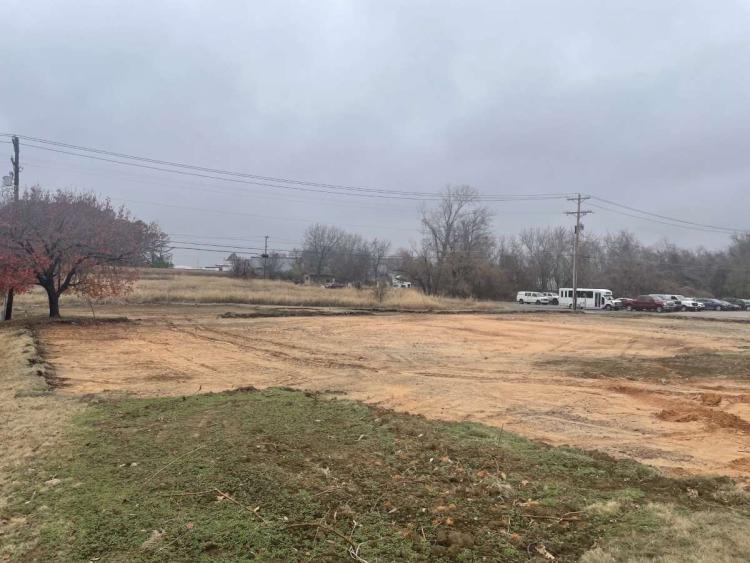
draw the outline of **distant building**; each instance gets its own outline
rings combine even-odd
[[[220,272],[229,271],[231,270],[232,266],[229,262],[225,261],[224,262],[217,264],[205,266],[201,269],[205,270],[216,271]]]
[[[403,274],[393,272],[391,275],[392,287],[397,288],[411,288],[413,283],[405,278]]]

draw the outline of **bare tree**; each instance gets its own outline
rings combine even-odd
[[[421,215],[423,235],[420,245],[407,254],[402,254],[402,267],[425,292],[432,294],[474,295],[475,271],[481,266],[486,268],[492,257],[495,242],[491,233],[491,215],[488,209],[480,205],[478,192],[469,186],[446,188],[441,200],[435,208],[422,208]]]
[[[330,274],[338,280],[359,283],[368,283],[377,279],[386,265],[386,260],[390,245],[388,241],[377,239],[368,240],[357,234],[352,234],[333,226],[316,224],[307,229],[302,251],[297,253],[299,257],[297,268],[303,273],[311,273],[319,275]]]
[[[230,271],[231,276],[241,278],[249,278],[254,276],[254,270],[251,259],[246,257],[240,256],[235,253],[231,253],[226,259],[229,263],[231,268]]]
[[[288,258],[286,256],[278,252],[271,252],[266,260],[265,268],[266,270],[266,274],[269,279],[273,279],[279,277],[282,271],[283,266],[284,262]]]
[[[342,240],[346,235],[344,231],[336,227],[324,225],[317,223],[307,229],[304,236],[303,255],[302,259],[304,266],[310,269],[310,273],[320,276],[329,272],[331,258],[339,247]]]
[[[368,246],[369,259],[368,276],[368,281],[380,280],[387,272],[387,260],[391,245],[389,241],[376,238],[371,240]]]
[[[154,222],[149,227],[156,233],[157,233],[151,249],[148,254],[147,262],[150,267],[157,268],[173,268],[173,259],[170,247],[170,240],[167,234],[162,232]]]

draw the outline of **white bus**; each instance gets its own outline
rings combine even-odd
[[[614,309],[613,296],[611,290],[605,289],[577,288],[577,307],[580,309],[602,309],[609,310]],[[573,288],[560,288],[558,292],[559,296],[559,306],[563,307],[572,308],[573,300]]]

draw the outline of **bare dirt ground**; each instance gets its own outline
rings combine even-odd
[[[176,395],[225,390],[245,386],[281,386],[343,394],[353,399],[436,418],[479,421],[552,443],[602,450],[617,456],[627,456],[674,473],[724,474],[750,481],[750,324],[694,321],[663,316],[619,317],[592,315],[392,315],[336,317],[221,319],[213,309],[171,311],[162,307],[161,316],[145,312],[139,322],[54,324],[38,327],[46,359],[53,364],[65,395],[119,391],[143,395]]]

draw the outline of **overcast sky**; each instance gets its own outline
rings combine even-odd
[[[638,208],[701,223],[750,229],[750,1],[631,0],[627,2],[575,1],[403,1],[143,2],[5,0],[0,38],[0,130],[113,151],[268,176],[410,191],[438,191],[448,184],[471,184],[485,194],[585,192]],[[390,238],[398,247],[418,238],[418,208],[414,201],[359,198],[231,183],[134,168],[25,147],[22,142],[22,184],[90,189],[126,204],[139,218],[158,221],[175,239],[252,246],[270,234],[272,248],[292,248],[312,221],[335,224],[364,235]],[[628,228],[650,243],[666,237],[684,246],[720,247],[728,235],[681,229],[597,209],[585,222],[588,233]],[[527,226],[571,224],[568,201],[494,203],[496,233],[514,233]],[[220,254],[176,251],[176,263],[205,265],[221,259]],[[249,242],[229,242],[207,237],[235,237]],[[0,151],[10,154],[10,144],[0,144]]]

